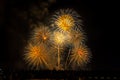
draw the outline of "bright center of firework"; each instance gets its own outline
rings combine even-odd
[[[56,32],[54,35],[54,39],[55,43],[59,44],[60,45],[61,43],[62,45],[65,40],[65,35],[59,32]]]
[[[43,40],[46,40],[48,38],[45,36],[43,36]]]
[[[79,55],[83,55],[83,53],[79,48],[78,53]]]
[[[59,16],[57,21],[55,22],[57,25],[57,26],[66,31],[70,29],[70,28],[74,26],[74,20],[72,16],[67,14]]]

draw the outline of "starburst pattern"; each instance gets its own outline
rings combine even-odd
[[[74,19],[70,16],[72,15],[64,14],[66,15],[61,15],[55,23],[56,25],[57,23],[57,26],[66,31],[73,26],[74,26]]]
[[[91,57],[89,49],[85,46],[81,45],[79,47],[75,47],[72,51],[72,55],[70,57],[70,63],[76,64],[81,67],[85,65],[89,62],[90,57]]]
[[[36,43],[43,43],[47,45],[49,45],[49,41],[51,33],[51,32],[47,26],[43,25],[39,25],[39,26],[35,28],[31,37],[31,40]]]
[[[40,45],[36,45],[35,43],[35,45],[30,43],[29,44],[26,48],[26,54],[24,56],[25,61],[27,62],[29,66],[32,66],[32,68],[39,69],[41,68],[39,67],[46,66],[48,69],[49,67],[48,61],[50,60],[50,59],[48,54],[45,48],[42,44]]]
[[[52,36],[51,39],[51,41],[55,44],[53,45],[60,46],[64,46],[64,45],[69,43],[71,38],[70,34],[66,32],[64,32],[54,31]]]
[[[73,30],[71,29],[77,30],[81,29],[82,22],[79,18],[81,17],[77,14],[78,13],[71,9],[60,9],[60,10],[55,12],[55,16],[54,14],[52,20],[52,25],[53,23],[55,28],[56,26],[58,30],[62,31],[66,31]]]

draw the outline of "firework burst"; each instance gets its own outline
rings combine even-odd
[[[81,17],[77,14],[78,13],[71,9],[60,9],[59,11],[55,12],[55,15],[53,15],[52,22],[53,23],[55,27],[57,27],[58,30],[63,31],[68,31],[72,29],[77,30],[79,30],[80,29],[82,24],[80,23],[82,22],[79,18]]]
[[[52,43],[53,42],[55,46],[61,46],[62,47],[70,42],[71,38],[70,34],[66,32],[64,32],[54,31],[52,36],[51,39]]]
[[[71,38],[69,34],[66,32],[61,32],[56,30],[52,33],[54,34],[51,36],[51,41],[53,44],[53,49],[52,49],[56,54],[57,52],[57,65],[56,69],[59,70],[63,69],[61,67],[61,62],[60,64],[61,58],[61,52],[62,52],[64,48],[62,48],[66,46],[64,45],[67,45],[70,39],[68,38]]]
[[[40,26],[35,28],[33,32],[31,40],[36,43],[44,43],[48,45],[49,44],[49,40],[50,38],[51,32],[48,27],[44,25],[40,25]]]
[[[74,26],[74,19],[68,14],[63,14],[65,15],[61,15],[55,23],[56,25],[57,23],[57,26],[66,31],[73,26]]]
[[[72,55],[70,55],[70,63],[76,64],[81,67],[86,65],[89,61],[90,57],[91,57],[89,49],[85,46],[81,45],[79,47],[75,47],[72,51]]]
[[[30,67],[31,65],[31,67],[36,69],[37,70],[44,66],[47,66],[45,67],[50,68],[49,64],[48,64],[50,59],[45,47],[41,44],[42,45],[35,45],[37,44],[34,45],[30,43],[29,44],[26,48],[26,54],[24,56],[25,61],[27,62]]]

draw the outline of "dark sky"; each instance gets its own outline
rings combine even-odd
[[[34,20],[44,21],[44,16],[47,15],[51,14],[54,11],[61,8],[72,8],[74,9],[82,16],[84,24],[83,29],[87,34],[88,39],[87,44],[87,45],[91,50],[93,57],[92,55],[91,66],[92,70],[120,70],[119,53],[120,51],[117,49],[118,41],[117,41],[119,36],[117,36],[118,33],[116,29],[117,29],[117,22],[116,18],[117,16],[116,12],[117,6],[112,6],[115,5],[114,2],[106,1],[106,2],[103,0],[56,0],[58,1],[52,0],[45,1],[37,0],[1,0],[0,3],[0,19],[1,45],[0,60],[0,67],[4,68],[17,69],[23,69],[25,66],[24,62],[22,59],[21,60],[24,47],[28,38],[29,33],[32,28],[30,27],[28,27],[31,23],[36,22]],[[45,13],[38,18],[35,16],[29,16],[30,11],[32,6],[39,6],[39,9]],[[30,19],[33,19],[33,21],[30,21]],[[41,7],[40,5],[41,3]]]

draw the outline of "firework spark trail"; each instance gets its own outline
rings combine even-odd
[[[89,49],[84,45],[85,46],[81,45],[79,47],[75,47],[72,51],[72,55],[70,56],[70,60],[69,64],[72,63],[74,64],[75,63],[79,66],[81,67],[87,64],[89,61],[91,57],[91,55]]]
[[[65,42],[65,37],[62,33],[56,32],[53,34],[53,41],[55,45],[56,47],[57,45],[57,70],[60,70],[60,45],[63,45]]]
[[[71,50],[70,48],[67,56],[67,58],[65,64],[65,69],[67,69],[67,62],[68,62]]]
[[[39,44],[43,43],[47,45],[49,45],[51,43],[49,42],[50,38],[51,32],[47,26],[43,25],[39,25],[39,26],[35,28],[31,37],[31,40],[36,43],[40,43]]]
[[[26,48],[26,54],[24,56],[25,61],[29,64],[27,65],[34,67],[32,68],[38,69],[42,66],[44,65],[48,67],[46,68],[49,68],[48,61],[50,60],[49,55],[46,54],[48,54],[45,48],[41,43],[41,45],[33,44],[29,43],[29,44]]]
[[[69,34],[66,32],[67,33],[63,32],[65,33],[61,32],[60,32],[56,30],[53,32],[52,38],[51,36],[51,41],[57,50],[53,49],[56,51],[57,55],[57,62],[58,60],[57,65],[57,70],[60,70],[61,69],[60,64],[61,56],[60,55],[62,51],[60,50],[63,50],[63,47],[68,44],[68,43],[70,39],[68,38],[71,38]]]
[[[79,19],[80,17],[78,14],[78,13],[71,9],[60,9],[59,11],[55,12],[55,16],[54,14],[51,23],[52,21],[52,24],[56,25],[53,27],[55,27],[60,31],[64,31],[77,30],[75,31],[80,30],[81,30],[82,21]]]

